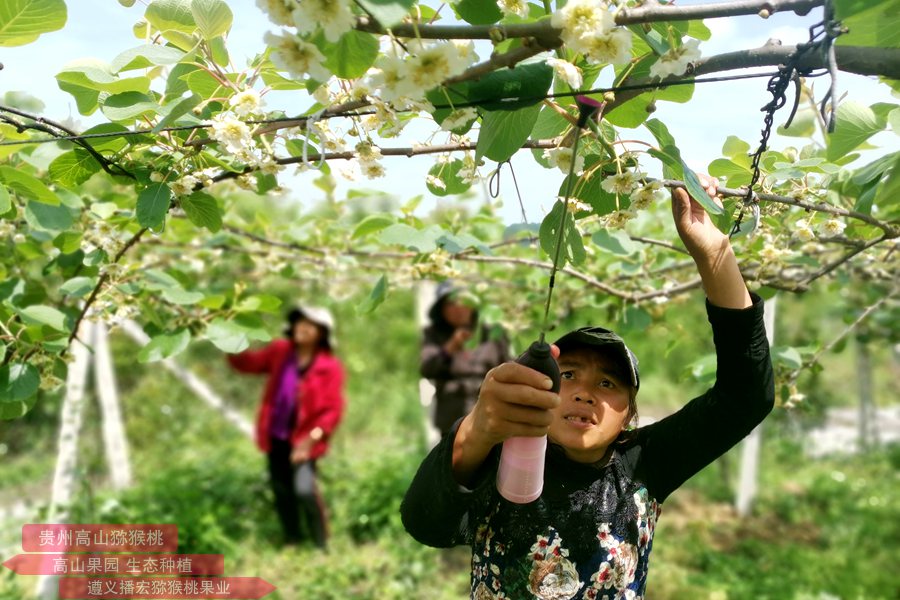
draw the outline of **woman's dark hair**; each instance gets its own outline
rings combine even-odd
[[[299,309],[294,309],[288,313],[287,318],[288,324],[284,331],[284,335],[293,342],[293,334],[296,324],[302,320],[307,320],[315,325],[319,333],[319,348],[332,353],[332,348],[330,342],[330,332],[328,328],[312,320]]]

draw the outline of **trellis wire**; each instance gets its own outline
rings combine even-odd
[[[747,74],[698,79],[694,78],[652,83],[615,86],[581,91],[529,96],[500,98],[475,102],[467,102],[439,105],[434,105],[434,109],[453,109],[479,106],[486,103],[521,102],[537,102],[545,100],[611,92],[646,90],[652,90],[682,85],[709,83],[777,76],[777,73],[753,73]],[[67,141],[80,141],[94,139],[122,138],[167,132],[191,131],[210,128],[212,124],[198,123],[199,124],[167,127],[156,130],[152,128],[121,132],[102,132],[25,140],[14,140],[0,141],[0,146],[40,144]],[[243,121],[249,125],[262,125],[301,121],[310,117],[303,116],[297,117]],[[320,115],[320,119],[355,117],[373,114],[375,111],[355,111],[330,115]],[[31,116],[1,105],[0,110],[28,118],[35,119]],[[826,71],[821,73],[808,73],[807,77],[816,77],[828,74]],[[412,108],[394,112],[412,112]]]

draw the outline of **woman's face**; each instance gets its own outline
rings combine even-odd
[[[624,429],[629,414],[630,388],[617,373],[616,365],[609,358],[589,349],[578,348],[561,354],[558,361],[562,377],[560,395],[561,403],[554,411],[554,418],[549,431],[550,439],[564,448],[568,457],[578,462],[590,463],[601,459],[609,446]]]
[[[471,326],[473,311],[471,307],[461,302],[451,299],[447,299],[444,303],[442,309],[442,313],[445,320],[454,328],[467,327]]]
[[[293,331],[293,340],[296,345],[300,346],[313,347],[318,346],[321,340],[321,332],[319,326],[306,318],[302,318],[294,324]]]

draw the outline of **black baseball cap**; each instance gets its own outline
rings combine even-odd
[[[611,351],[611,354],[617,358],[624,369],[624,374],[629,377],[631,385],[638,389],[640,383],[637,358],[619,335],[605,328],[588,326],[580,328],[564,335],[555,342],[562,353],[578,347],[602,348]]]

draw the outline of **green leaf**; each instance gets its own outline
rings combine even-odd
[[[425,230],[420,230],[405,224],[398,223],[389,226],[383,230],[379,236],[379,242],[386,244],[398,244],[421,253],[431,252],[436,249],[436,240],[440,235],[444,233],[438,226],[433,226]]]
[[[574,224],[574,216],[566,210],[563,201],[556,201],[553,207],[542,222],[539,233],[541,247],[550,259],[555,262],[557,268],[563,268],[567,262],[578,265],[587,257],[580,234]],[[559,240],[559,232],[561,226],[566,227],[561,247],[559,249],[557,260],[557,244]]]
[[[674,138],[670,133],[666,125],[658,119],[654,118],[646,121],[645,126],[652,134],[659,144],[660,148],[664,148],[668,146],[676,146]]]
[[[131,122],[146,116],[155,115],[159,108],[158,103],[150,96],[136,92],[127,92],[106,97],[101,106],[101,110],[106,117],[112,121],[121,122]]]
[[[145,227],[153,229],[159,229],[163,226],[166,214],[169,208],[171,199],[171,192],[168,186],[163,183],[153,183],[139,193],[136,210],[137,220],[141,227]]]
[[[177,287],[181,287],[179,281],[167,273],[158,269],[148,269],[142,272],[146,281],[144,287],[149,290],[160,291],[170,288]]]
[[[8,191],[5,185],[0,185],[0,215],[4,214],[7,212],[9,212],[12,207],[11,199]]]
[[[720,158],[713,161],[708,167],[708,171],[711,176],[718,177],[727,177],[726,185],[729,187],[740,187],[749,184],[752,176],[751,170],[730,160]]]
[[[469,23],[475,25],[486,25],[495,23],[502,19],[503,15],[496,2],[492,1],[476,0],[460,0],[457,2],[453,3],[453,8],[460,18]]]
[[[803,108],[798,110],[788,129],[781,125],[777,126],[777,134],[792,137],[810,137],[816,132],[816,112],[811,108]]]
[[[636,128],[646,121],[651,112],[648,109],[653,99],[649,94],[643,94],[614,107],[608,114],[604,114],[604,119],[615,126],[626,128]]]
[[[429,175],[435,177],[443,183],[443,187],[439,187],[431,182],[427,181],[426,186],[431,193],[437,196],[444,196],[458,194],[468,191],[472,185],[459,177],[459,171],[463,168],[465,164],[462,160],[457,159],[447,163],[439,163],[434,165],[429,171]]]
[[[177,103],[173,105],[166,105],[160,112],[166,114],[153,128],[153,133],[158,133],[176,122],[181,117],[191,112],[202,100],[199,96],[193,94],[188,97],[182,99]]]
[[[76,187],[89,179],[92,175],[100,170],[100,166],[88,152],[80,148],[76,148],[57,157],[50,165],[48,170],[51,178],[57,183],[64,187]]]
[[[144,76],[125,78],[118,78],[113,74],[109,65],[101,61],[93,59],[82,59],[66,65],[56,77],[59,88],[73,95],[80,113],[86,115],[92,114],[96,110],[101,92],[106,92],[111,95],[129,92],[137,92],[145,94],[149,91],[150,79]]]
[[[187,348],[191,338],[189,330],[185,329],[180,329],[175,332],[158,335],[152,338],[150,342],[142,348],[138,354],[138,362],[143,363],[154,362],[175,356]]]
[[[42,325],[48,326],[58,331],[67,332],[66,319],[66,315],[54,307],[43,305],[32,305],[18,311],[20,315],[26,323]]]
[[[186,290],[179,286],[180,287],[175,287],[167,288],[162,291],[163,298],[168,302],[179,305],[190,305],[198,303],[204,298],[204,294]]]
[[[246,349],[252,340],[264,342],[269,341],[271,338],[260,320],[249,314],[242,314],[229,321],[219,318],[212,321],[208,326],[205,333],[206,338],[222,351],[229,353],[237,353]]]
[[[172,65],[177,63],[187,54],[179,49],[158,44],[145,44],[122,52],[113,59],[110,64],[111,71],[115,73],[163,65]]]
[[[190,220],[195,225],[206,228],[213,233],[218,232],[222,226],[222,216],[216,199],[203,191],[199,191],[180,198],[180,204]]]
[[[326,58],[324,64],[326,68],[340,78],[353,79],[363,76],[374,63],[379,53],[379,41],[373,34],[352,30],[344,34],[336,43],[328,42],[320,32],[314,41]]]
[[[750,144],[733,135],[729,135],[723,145],[722,152],[724,155],[729,157],[742,156],[746,155],[750,150]]]
[[[475,81],[468,81],[443,88],[439,87],[429,91],[425,97],[440,110],[451,103],[470,103],[488,110],[515,110],[540,103],[552,85],[554,70],[543,60],[524,62],[511,69],[495,71]]]
[[[385,300],[388,288],[387,276],[383,274],[378,280],[369,295],[357,308],[357,313],[362,315],[371,313]]]
[[[265,312],[274,313],[278,311],[282,304],[281,299],[275,296],[262,294],[258,294],[244,298],[234,307],[234,310],[240,312]]]
[[[25,207],[25,220],[35,229],[50,231],[63,231],[71,227],[74,223],[74,218],[70,208],[61,204],[55,206],[36,202],[28,202]]]
[[[724,209],[713,201],[707,193],[696,174],[682,161],[682,165],[686,187],[690,195],[711,215],[720,215],[724,214]]]
[[[120,134],[130,131],[121,124],[113,123],[104,123],[88,129],[84,132],[85,135],[94,134],[110,134],[109,137],[100,137],[90,138],[85,140],[88,144],[98,152],[102,154],[111,153],[116,153],[124,149],[129,143],[140,142],[145,136],[134,135],[124,136]]]
[[[393,25],[399,22],[407,15],[414,5],[414,0],[358,0],[358,4],[378,21],[382,25],[386,27]]]
[[[529,137],[540,112],[540,104],[513,111],[491,111],[486,113],[483,118],[476,149],[476,162],[484,156],[497,162],[504,162],[519,150]]]
[[[392,216],[386,215],[373,214],[366,217],[357,224],[352,234],[351,239],[357,239],[378,232],[395,223],[395,220]]]
[[[93,290],[97,282],[96,278],[80,276],[68,280],[59,288],[60,292],[67,296],[81,298],[85,296]]]
[[[0,181],[10,188],[20,197],[29,200],[52,205],[59,205],[60,201],[57,195],[53,192],[42,182],[36,178],[28,174],[9,166],[0,166]]]
[[[154,28],[164,33],[171,30],[191,35],[197,28],[197,24],[194,18],[190,0],[153,0],[147,8],[144,17]]]
[[[885,123],[883,119],[879,119],[875,112],[869,107],[853,101],[845,101],[839,105],[836,117],[835,131],[827,137],[827,144],[826,159],[833,161],[847,154],[864,142],[874,134],[884,129]]]
[[[593,243],[613,254],[619,256],[628,256],[637,252],[640,248],[638,244],[631,240],[627,233],[620,230],[612,232],[600,229],[591,238]]]
[[[233,20],[233,13],[226,3],[222,0],[191,0],[191,13],[196,24],[204,38],[208,41],[225,34],[230,30]]]
[[[0,5],[0,47],[21,46],[35,41],[41,34],[62,29],[67,20],[67,8],[64,0],[1,0]]]
[[[836,16],[842,21],[842,25],[848,29],[848,33],[837,38],[836,43],[840,45],[857,46],[871,46],[883,48],[900,48],[900,29],[896,25],[900,20],[900,4],[895,0],[839,0],[835,5]]]
[[[591,205],[592,209],[592,214],[600,216],[609,214],[618,209],[627,207],[631,204],[627,197],[621,196],[617,198],[616,194],[608,192],[602,188],[603,172],[598,169],[589,171],[579,178],[577,177],[571,192],[571,197],[576,198]],[[568,176],[560,186],[558,196],[564,198],[568,190]]]
[[[22,401],[36,394],[40,383],[40,376],[37,368],[29,364],[14,362],[0,367],[0,405]]]
[[[195,70],[182,75],[182,79],[186,82],[187,86],[190,91],[204,99],[208,99],[225,95],[226,91],[230,95],[230,90],[221,84],[215,77],[205,70]]]
[[[773,362],[779,363],[790,369],[799,369],[802,365],[802,359],[798,351],[792,347],[781,347],[775,346],[771,351]]]
[[[894,158],[894,162],[887,176],[881,184],[877,186],[877,194],[873,202],[879,207],[879,218],[893,220],[900,218],[900,153],[895,153]]]
[[[896,135],[900,136],[900,108],[892,110],[889,114],[887,120],[889,125],[892,130]]]

